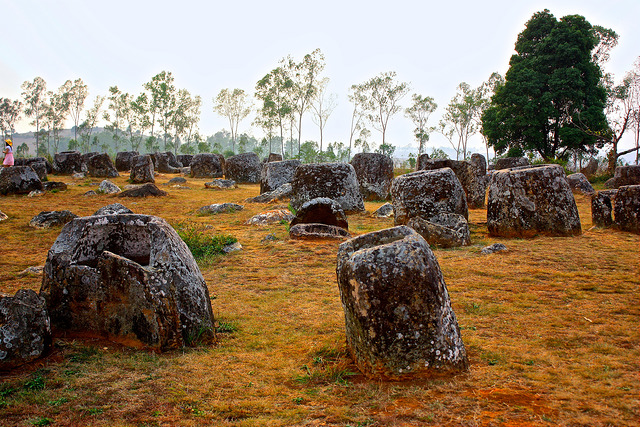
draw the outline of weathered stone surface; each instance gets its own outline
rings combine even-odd
[[[114,203],[109,205],[108,205],[98,209],[93,215],[106,215],[127,214],[131,214],[134,212],[119,203]]]
[[[14,166],[29,166],[34,163],[44,163],[46,168],[46,174],[50,174],[53,173],[53,166],[46,157],[35,157],[31,158],[14,158]]]
[[[31,167],[27,166],[15,166],[11,167],[4,167],[0,168],[0,195],[21,194],[27,194],[34,190],[42,190],[43,186],[41,181]]]
[[[591,195],[591,203],[592,221],[593,225],[600,227],[610,227],[613,223],[613,203],[617,190],[606,190],[604,191],[599,191]]]
[[[120,192],[122,190],[117,185],[112,182],[108,180],[103,180],[100,184],[98,188],[98,192],[106,194],[115,194]]]
[[[174,177],[168,181],[168,184],[182,184],[187,182],[187,180],[185,178],[181,177]]]
[[[625,166],[617,166],[614,173],[615,188],[618,188],[622,186],[633,185],[640,185],[640,165],[627,165]]]
[[[161,173],[180,173],[183,166],[177,160],[175,156],[172,152],[156,152],[153,157],[155,170]]]
[[[0,212],[0,221],[3,221],[8,219],[8,216],[1,211]]]
[[[82,217],[76,219],[63,228],[61,233],[49,251],[44,270],[43,281],[40,293],[47,302],[53,330],[100,336],[131,346],[140,346],[161,350],[189,345],[200,339],[211,339],[215,337],[214,320],[207,286],[194,259],[186,245],[166,221],[155,216],[125,214]]]
[[[542,165],[508,170],[502,170],[494,172],[489,189],[489,199],[487,211],[487,222],[489,234],[493,236],[514,237],[531,237],[539,233],[554,236],[564,236],[577,235],[581,233],[581,225],[576,204],[562,167],[558,165]]]
[[[266,162],[274,162],[283,161],[283,158],[281,154],[277,153],[270,153],[266,160]]]
[[[394,180],[391,190],[391,195],[395,216],[394,220],[396,225],[404,225],[408,223],[409,219],[417,216],[428,218],[442,212],[459,214],[468,219],[468,211],[466,197],[463,188],[452,169],[447,168],[432,170],[424,170],[401,175]]]
[[[225,161],[225,178],[233,180],[239,183],[259,183],[262,169],[262,165],[259,158],[256,153],[248,152],[229,157]]]
[[[530,165],[529,159],[522,157],[507,157],[503,158],[496,159],[494,170],[510,169],[511,168]]]
[[[581,168],[580,171],[583,174],[588,178],[590,178],[594,176],[598,171],[599,163],[598,165],[598,160],[595,158],[591,158],[585,167]]]
[[[99,153],[92,156],[86,161],[87,173],[89,176],[96,177],[103,177],[107,178],[118,177],[119,175],[111,159],[107,153]]]
[[[293,220],[291,221],[290,226],[308,223],[316,223],[330,225],[340,227],[348,230],[348,220],[346,215],[340,205],[332,199],[323,197],[316,198],[304,203],[297,211]]]
[[[328,197],[338,202],[346,213],[360,212],[364,210],[364,204],[353,166],[347,163],[320,163],[318,164],[305,164],[298,167],[291,182],[293,191],[291,199],[291,204],[294,209],[299,209],[305,202],[318,197]]]
[[[230,189],[237,188],[237,185],[235,181],[226,179],[220,179],[222,178],[214,180],[215,181],[205,183],[205,188],[214,189]]]
[[[190,168],[191,166],[190,176],[194,178],[209,178],[207,177],[220,178],[223,176],[223,166],[218,155],[209,153],[195,154],[191,161]]]
[[[350,163],[354,168],[359,185],[359,189],[362,195],[364,200],[384,200],[389,198],[389,193],[392,182],[394,178],[393,167],[393,160],[387,155],[376,153],[358,153],[352,159]]]
[[[193,155],[189,154],[183,154],[175,156],[177,157],[177,161],[184,167],[188,167],[190,166]]]
[[[44,266],[45,265],[41,265],[37,266],[32,266],[28,267],[24,270],[22,272],[18,273],[18,276],[32,276],[34,277],[39,276],[41,277],[43,272]]]
[[[287,200],[291,198],[292,192],[292,185],[289,183],[287,183],[282,185],[276,189],[272,191],[263,193],[255,197],[244,200],[249,203],[272,203]]]
[[[436,258],[425,240],[409,227],[400,226],[359,236],[340,244],[337,257],[337,277],[345,318],[347,347],[359,369],[368,377],[399,379],[449,374],[469,369],[465,347],[461,338],[456,317],[451,305],[446,285]]]
[[[261,194],[273,191],[285,184],[291,183],[296,169],[300,166],[301,162],[299,160],[293,159],[294,160],[276,161],[270,161],[262,166],[260,182],[260,192]]]
[[[586,194],[591,194],[595,192],[593,187],[584,174],[580,173],[575,173],[567,176],[567,180],[571,189],[573,193]]]
[[[78,216],[67,210],[60,211],[43,211],[41,212],[30,220],[29,225],[34,228],[42,228],[40,229],[62,226],[69,222]]]
[[[83,196],[87,197],[91,197],[99,195],[98,194],[97,192],[93,190],[89,190],[83,194]]]
[[[492,254],[498,252],[507,251],[508,249],[504,244],[500,243],[494,243],[494,244],[484,247],[481,251],[481,253],[485,255]]]
[[[380,218],[386,218],[390,217],[394,215],[393,206],[391,203],[386,203],[381,206],[377,210],[373,212],[372,216]]]
[[[604,187],[608,189],[613,189],[617,188],[614,177],[611,178],[604,182]]]
[[[59,191],[63,191],[68,189],[67,184],[63,182],[50,181],[42,182],[43,186],[43,190],[48,191],[52,191],[54,190]]]
[[[461,184],[466,196],[468,208],[480,208],[484,206],[485,197],[486,193],[487,181],[484,174],[480,174],[480,172],[474,164],[468,161],[459,161],[447,159],[431,159],[423,161],[422,166],[422,170],[435,170],[447,167],[452,169]]]
[[[298,224],[291,227],[289,231],[289,235],[291,239],[304,240],[327,239],[343,240],[351,237],[350,233],[345,229],[337,226],[317,223],[306,223],[302,224]]]
[[[470,158],[470,161],[473,166],[475,170],[475,176],[485,176],[487,173],[487,165],[486,158],[481,154],[477,153],[473,153]]]
[[[135,157],[139,156],[139,151],[127,151],[125,152],[118,152],[116,155],[115,166],[117,171],[130,171],[133,165],[133,160],[134,162]]]
[[[44,195],[46,193],[42,190],[33,190],[26,196],[29,197],[39,197]]]
[[[410,219],[407,225],[412,228],[426,240],[431,245],[446,248],[466,246],[471,243],[468,223],[462,215],[451,213],[441,213],[427,219],[419,217],[414,217]]]
[[[640,234],[640,185],[627,185],[619,187],[615,197],[614,210],[614,214],[616,226],[622,230]]]
[[[427,154],[422,154],[418,156],[416,164],[416,171],[423,170],[423,168],[424,162],[430,159],[430,156]]]
[[[130,177],[130,181],[135,184],[148,183],[155,183],[154,174],[154,168],[152,160],[149,155],[141,155],[133,158],[131,166]]]
[[[125,190],[118,194],[118,197],[145,197],[152,196],[157,197],[162,196],[166,196],[168,192],[161,190],[156,186],[152,183],[147,183],[134,188]]]
[[[270,225],[279,223],[285,221],[283,222],[289,223],[294,217],[290,211],[286,209],[275,209],[264,212],[255,215],[245,222],[246,224],[253,225]]]
[[[76,172],[78,173],[74,173],[72,176],[73,179],[85,179],[86,177],[86,173],[84,172]]]
[[[32,162],[27,165],[32,168],[42,182],[47,180],[47,166],[45,162]]]
[[[231,213],[242,210],[245,208],[241,205],[233,203],[223,203],[221,204],[213,204],[199,208],[197,212],[201,214],[212,214],[227,213]]]
[[[43,355],[51,345],[51,326],[44,299],[40,298],[33,290],[20,289],[14,296],[0,294],[0,370],[8,370],[36,359]]]
[[[82,172],[86,171],[86,166],[84,165],[83,158],[81,153],[77,151],[66,151],[64,152],[56,153],[54,156],[54,161],[53,165],[54,171],[58,174],[67,175],[71,175],[78,172]]]
[[[83,164],[83,171],[86,171],[86,165],[90,158],[101,153],[97,152],[89,152],[81,155]]]

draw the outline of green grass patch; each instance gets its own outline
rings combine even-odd
[[[174,227],[178,234],[186,244],[197,262],[209,261],[217,256],[225,254],[223,247],[236,243],[237,239],[235,237],[227,235],[207,235],[199,226],[192,222],[184,221],[175,225]]]

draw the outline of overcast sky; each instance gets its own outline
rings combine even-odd
[[[177,86],[203,98],[200,132],[209,136],[228,124],[212,111],[212,99],[222,88],[241,88],[252,95],[258,80],[278,65],[278,60],[290,54],[296,61],[319,47],[326,58],[325,76],[331,79],[329,90],[337,95],[338,105],[325,127],[325,142],[338,141],[348,142],[351,108],[347,96],[349,87],[386,71],[395,71],[399,80],[411,83],[411,92],[433,97],[439,106],[431,120],[434,125],[454,94],[458,84],[465,81],[475,88],[494,72],[506,73],[517,35],[535,12],[548,8],[558,18],[571,14],[581,14],[592,24],[614,29],[621,37],[605,69],[620,79],[640,54],[640,0],[454,1],[357,0],[291,1],[217,1],[57,0],[0,0],[0,14],[3,18],[0,63],[0,97],[19,98],[22,83],[37,76],[44,78],[50,90],[55,90],[68,79],[82,78],[89,88],[87,104],[91,105],[96,95],[106,95],[110,86],[117,85],[121,90],[137,94],[151,77],[163,70],[172,72]],[[410,121],[399,113],[389,125],[388,141],[397,146],[415,145]],[[319,140],[318,127],[309,121],[303,125],[303,140]],[[249,127],[252,117],[241,124],[240,131],[260,136],[260,130]],[[443,137],[433,134],[430,146],[447,145]],[[478,137],[473,151],[484,152]],[[32,130],[23,119],[19,131]],[[372,140],[380,142],[380,134],[372,129]],[[403,101],[405,108],[411,102],[408,95]],[[631,147],[630,137],[624,145]]]

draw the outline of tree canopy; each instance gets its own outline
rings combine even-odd
[[[598,55],[602,35],[606,34],[611,45],[611,38],[617,37],[613,31],[593,26],[580,15],[570,15],[557,20],[547,9],[533,15],[519,35],[515,47],[516,53],[510,58],[510,67],[505,77],[505,84],[497,87],[490,106],[482,116],[483,130],[489,143],[498,154],[507,151],[514,153],[531,152],[539,154],[543,159],[565,158],[573,150],[585,152],[594,151],[595,137],[584,129],[594,132],[603,131],[608,127],[604,111],[607,95],[601,82],[602,72],[598,63],[605,52]]]

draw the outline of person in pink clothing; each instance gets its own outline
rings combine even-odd
[[[12,148],[12,143],[11,139],[6,139],[5,142],[5,147],[3,151],[5,155],[3,163],[4,168],[5,167],[9,167],[14,165],[14,160]]]

